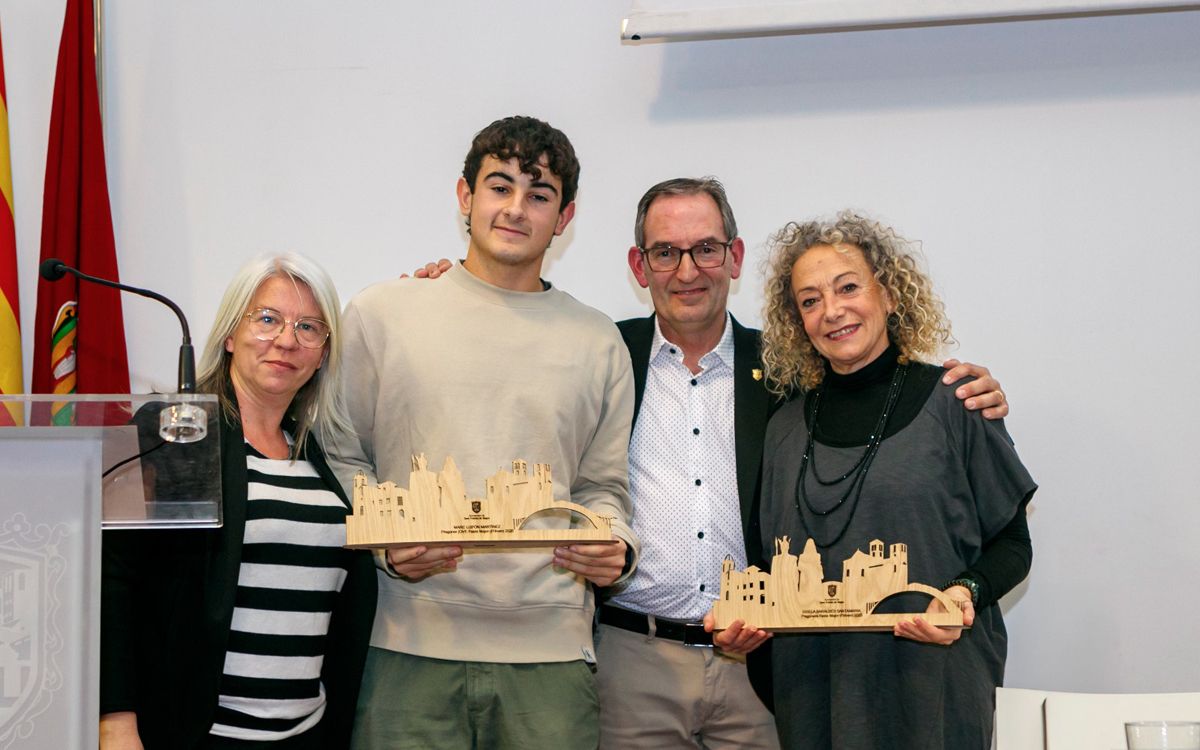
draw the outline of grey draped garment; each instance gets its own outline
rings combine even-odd
[[[761,518],[764,550],[773,550],[775,537],[791,536],[791,554],[799,554],[811,535],[817,543],[827,581],[842,579],[842,564],[859,549],[866,553],[872,540],[908,544],[909,580],[939,587],[978,560],[984,543],[1006,526],[1036,486],[1019,459],[1004,425],[963,409],[950,387],[938,383],[914,421],[883,441],[867,475],[858,503],[852,495],[828,516],[817,516],[798,500],[797,485],[807,433],[803,398],[788,403],[771,420],[766,437]],[[977,612],[974,626],[950,647],[916,643],[887,633],[781,634],[774,638],[772,662],[777,725],[785,749],[965,750],[990,747],[995,688],[1002,683],[1008,638],[998,605]],[[817,443],[815,449],[821,477],[828,481],[850,470],[866,447],[833,447]],[[809,503],[821,511],[834,505],[851,480],[826,488],[814,481],[811,465],[805,480]],[[907,611],[922,611],[929,598],[909,594]]]

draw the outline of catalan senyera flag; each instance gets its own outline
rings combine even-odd
[[[53,95],[47,156],[41,243],[41,260],[53,257],[88,274],[119,281],[108,192],[97,84],[92,0],[67,0]],[[121,303],[118,290],[79,281],[70,275],[54,283],[39,279],[36,312],[32,393],[129,393],[130,387]],[[52,422],[65,425],[73,419],[69,408],[57,403]]]
[[[0,35],[0,193],[3,197],[0,201],[0,394],[14,394],[23,392],[23,372],[20,330],[18,277],[17,272],[14,209],[7,112],[7,98],[4,72],[2,35]],[[10,404],[0,410],[0,427],[23,423],[23,412],[18,405]]]

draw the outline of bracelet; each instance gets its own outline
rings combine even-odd
[[[960,577],[951,580],[942,587],[943,591],[954,586],[961,586],[969,590],[971,601],[974,606],[978,603],[979,595],[979,584],[972,579]]]

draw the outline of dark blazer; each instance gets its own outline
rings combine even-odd
[[[737,480],[747,558],[749,564],[759,564],[764,560],[760,543],[758,488],[761,471],[763,442],[768,419],[778,406],[777,400],[765,389],[765,381],[761,379],[761,336],[760,331],[744,327],[731,317],[735,350],[734,356],[735,438]],[[631,355],[635,386],[634,425],[640,410],[645,389],[655,325],[652,315],[645,318],[630,319],[616,323]],[[759,379],[753,377],[757,370]]]
[[[737,479],[747,559],[750,564],[765,567],[767,550],[762,549],[759,514],[759,500],[763,443],[768,420],[781,403],[766,390],[762,374],[760,331],[744,327],[730,316],[734,340],[735,412],[734,420]],[[631,356],[635,385],[634,425],[640,410],[645,389],[655,325],[653,315],[646,318],[629,319],[617,323]],[[766,706],[773,711],[769,642],[751,654],[747,661],[755,691]]]
[[[234,606],[246,517],[247,477],[242,428],[222,417],[220,421],[220,464],[224,523],[220,529],[152,530],[113,530],[103,533],[101,615],[101,714],[119,711],[136,711],[139,733],[147,750],[184,750],[200,746],[213,722]],[[321,723],[324,747],[348,747],[376,602],[376,573],[369,552],[355,552],[331,619],[321,677],[328,702]],[[350,505],[314,438],[308,438],[303,455],[344,502]],[[170,481],[171,445],[154,453],[159,470],[156,482]]]

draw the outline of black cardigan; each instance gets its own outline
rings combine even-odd
[[[103,533],[101,615],[101,679],[100,712],[134,711],[138,714],[138,730],[146,750],[183,750],[201,745],[211,727],[217,703],[240,566],[247,497],[246,457],[241,427],[221,417],[220,446],[224,525],[220,529],[156,530],[113,530]],[[321,677],[328,702],[321,723],[324,747],[348,747],[376,602],[376,572],[369,552],[356,554],[332,613]],[[315,439],[308,438],[303,455],[345,503],[346,498]],[[155,453],[154,464],[170,466],[170,444]],[[159,481],[170,481],[170,472],[160,472]]]

